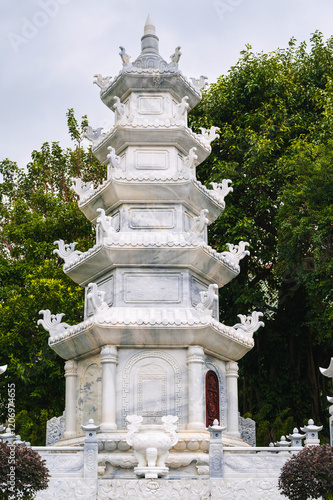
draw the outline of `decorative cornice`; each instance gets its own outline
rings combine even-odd
[[[70,327],[62,334],[49,338],[49,345],[52,346],[62,342],[68,338],[74,338],[82,332],[91,330],[95,325],[100,327],[107,328],[132,327],[164,328],[173,329],[188,327],[195,328],[206,327],[210,325],[215,331],[239,344],[252,348],[254,344],[252,335],[244,331],[227,326],[208,316],[200,317],[195,313],[194,309],[182,308],[167,309],[157,308],[148,308],[112,307],[103,315],[94,316],[87,321],[81,323],[75,326]]]
[[[133,248],[183,248],[187,247],[189,250],[193,248],[201,248],[203,252],[222,263],[227,268],[237,275],[241,271],[237,261],[228,256],[219,253],[201,240],[193,241],[193,237],[191,233],[175,233],[171,234],[147,232],[146,233],[126,232],[115,232],[108,233],[108,236],[103,239],[102,243],[97,244],[86,252],[79,255],[76,259],[72,260],[64,265],[64,272],[69,273],[75,267],[85,260],[89,259],[100,251],[103,247],[116,249],[121,248],[125,250]]]

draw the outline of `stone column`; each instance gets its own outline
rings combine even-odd
[[[192,430],[205,430],[206,428],[204,420],[204,382],[203,377],[204,355],[204,349],[200,346],[190,346],[187,353],[188,375],[188,402],[189,420],[187,425],[187,429]]]
[[[227,434],[236,437],[240,437],[239,426],[238,403],[238,362],[231,361],[226,364],[227,393],[228,414],[227,423]]]
[[[69,360],[65,362],[66,393],[65,398],[65,431],[63,435],[64,439],[69,439],[76,436],[76,401],[77,379],[77,362],[73,360]]]
[[[118,352],[117,347],[110,345],[102,346],[101,352],[102,374],[102,400],[101,423],[100,428],[103,433],[117,429],[116,420],[116,368],[118,361]]]

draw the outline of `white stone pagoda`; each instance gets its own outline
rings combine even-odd
[[[248,254],[247,243],[229,244],[229,251],[218,253],[207,244],[207,225],[215,221],[225,207],[224,197],[232,190],[229,179],[208,189],[196,179],[196,168],[211,152],[211,142],[218,137],[216,127],[195,134],[187,125],[187,113],[199,103],[206,78],[186,80],[179,69],[180,47],[176,48],[169,64],[160,56],[154,23],[148,15],[141,41],[141,54],[133,63],[121,46],[122,69],[115,78],[96,76],[95,83],[99,86],[102,103],[115,112],[115,124],[109,134],[87,127],[85,136],[92,141],[93,153],[107,168],[107,178],[99,187],[74,178],[73,186],[79,198],[79,206],[84,215],[96,225],[96,244],[85,254],[75,249],[75,243],[66,244],[60,239],[56,252],[65,260],[64,272],[85,289],[85,319],[74,327],[62,322],[62,314],[51,315],[50,311],[41,311],[44,318],[38,321],[50,332],[49,346],[65,360],[66,393],[65,428],[58,446],[84,443],[83,428],[92,419],[101,428],[97,434],[99,472],[103,477],[116,478],[133,477],[137,460],[126,437],[128,422],[134,415],[141,417],[142,425],[158,425],[165,416],[177,417],[178,440],[171,449],[167,463],[171,477],[193,477],[208,474],[209,427],[215,419],[224,427],[223,442],[225,446],[244,445],[239,426],[237,382],[238,374],[237,362],[254,346],[253,333],[263,324],[257,311],[250,316],[240,315],[240,322],[231,327],[219,322],[218,291],[240,273],[239,261]],[[48,432],[55,443],[61,421],[53,418]]]

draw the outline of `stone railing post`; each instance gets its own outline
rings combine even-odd
[[[105,345],[101,350],[102,376],[102,401],[101,422],[100,427],[102,432],[111,431],[117,429],[116,420],[116,369],[118,361],[118,352],[117,347],[110,345]]]
[[[190,346],[187,353],[188,375],[188,406],[189,418],[187,426],[187,429],[192,430],[205,430],[206,428],[204,421],[204,386],[203,377],[204,355],[204,349],[200,346]]]
[[[89,419],[87,426],[82,425],[81,428],[86,434],[84,444],[84,478],[93,478],[97,479],[98,475],[98,444],[96,431],[99,430],[100,426],[96,426],[93,419]]]
[[[217,419],[214,419],[213,426],[209,426],[210,435],[209,452],[209,472],[211,478],[223,478],[223,465],[224,461],[223,456],[222,431],[226,429],[226,427],[220,427]]]
[[[63,435],[64,439],[69,439],[76,436],[76,400],[77,378],[77,362],[73,360],[68,360],[65,364],[66,391],[65,400],[65,431]]]
[[[237,362],[231,361],[226,364],[227,405],[228,403],[227,430],[227,434],[236,437],[240,437],[239,427],[238,404],[238,366]]]
[[[318,436],[318,432],[322,430],[323,426],[318,426],[314,425],[314,421],[311,419],[307,422],[309,423],[300,429],[304,432],[305,432],[306,436],[305,442],[305,446],[312,445],[319,445],[320,441]]]

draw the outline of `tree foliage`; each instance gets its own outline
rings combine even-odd
[[[8,364],[8,370],[0,380],[2,422],[6,417],[6,388],[8,382],[16,384],[16,401],[17,429],[24,439],[36,444],[45,444],[45,421],[54,415],[62,414],[64,407],[63,362],[48,346],[48,333],[37,325],[39,309],[50,309],[52,313],[64,312],[66,322],[74,324],[82,320],[83,308],[83,290],[63,274],[62,261],[53,254],[55,240],[63,239],[68,242],[77,241],[81,250],[87,250],[95,243],[91,225],[79,210],[71,186],[71,178],[77,176],[97,182],[103,180],[105,167],[95,160],[90,149],[86,151],[81,148],[82,128],[87,122],[84,116],[80,127],[75,120],[73,110],[68,111],[68,123],[71,136],[76,142],[75,150],[63,150],[58,143],[44,143],[40,151],[33,151],[32,160],[25,170],[19,169],[13,161],[5,160],[0,163],[0,172],[3,178],[0,188],[1,199],[0,208],[1,231],[0,238],[0,349],[2,362]]]
[[[310,416],[324,423],[327,419],[327,404],[325,400],[325,382],[317,367],[327,365],[332,354],[333,344],[332,250],[333,232],[332,113],[333,37],[324,42],[321,34],[317,32],[312,35],[310,48],[291,40],[287,49],[279,49],[269,54],[255,53],[247,46],[237,64],[208,88],[201,103],[192,114],[192,127],[220,127],[220,139],[214,143],[212,155],[197,169],[200,179],[208,186],[210,182],[230,178],[234,189],[228,196],[226,210],[210,230],[210,239],[217,250],[224,250],[225,242],[236,243],[242,239],[250,243],[251,256],[241,263],[242,273],[221,292],[221,318],[228,324],[233,324],[237,314],[257,310],[264,312],[266,327],[256,334],[255,349],[241,361],[241,410],[252,414],[260,426],[268,421],[272,425],[279,413],[289,408],[299,426]],[[270,428],[259,443],[263,444],[278,438]]]
[[[307,446],[297,454],[293,456],[283,465],[279,479],[279,488],[282,494],[286,496],[291,500],[303,500],[322,498],[329,500],[333,500],[333,447],[326,445],[321,446]]]
[[[0,442],[0,500],[12,499],[32,500],[37,492],[47,488],[49,474],[45,464],[45,460],[42,460],[39,454],[26,446],[21,444],[9,444]]]

